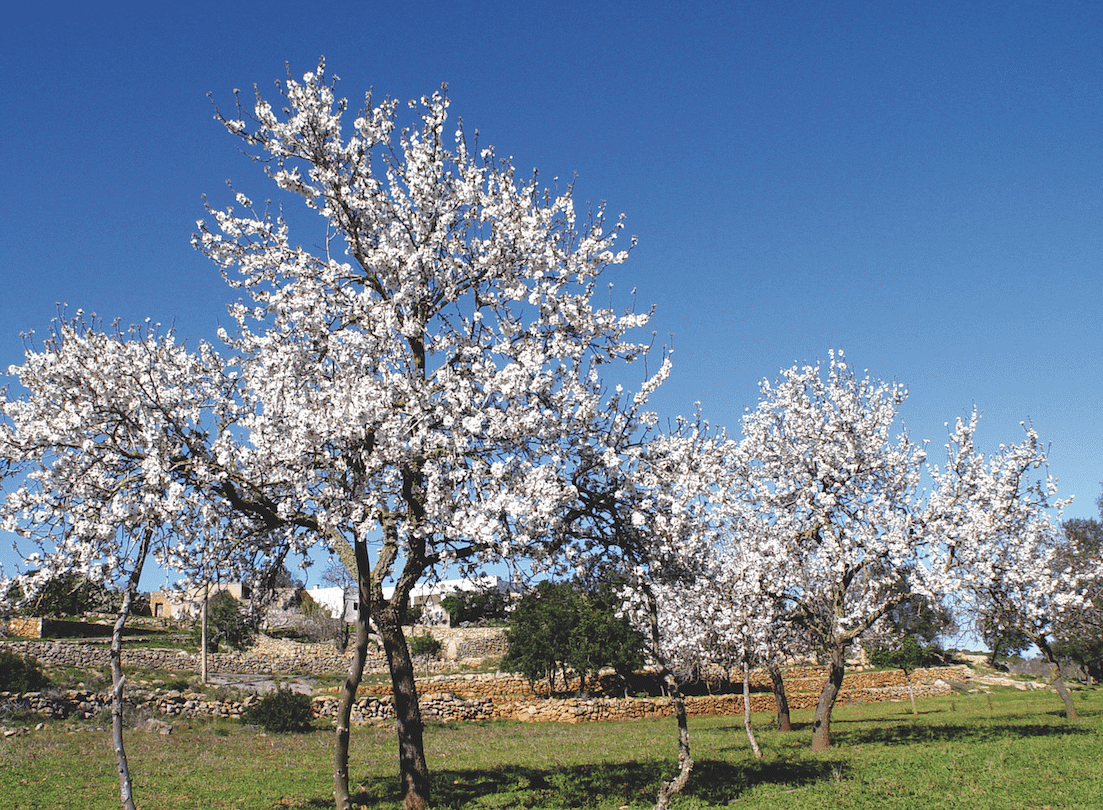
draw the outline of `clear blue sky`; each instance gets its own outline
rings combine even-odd
[[[911,387],[903,412],[910,433],[941,448],[945,422],[980,407],[982,449],[1021,439],[1020,421],[1030,417],[1047,442],[1062,494],[1077,496],[1065,516],[1095,516],[1103,469],[1103,3],[649,3],[361,2],[233,4],[7,2],[0,34],[2,171],[0,178],[0,367],[22,360],[21,332],[46,329],[58,302],[130,323],[152,318],[191,338],[211,336],[232,296],[215,269],[188,244],[206,192],[218,207],[231,202],[225,181],[262,200],[270,188],[213,117],[208,91],[224,108],[256,82],[270,97],[287,61],[298,78],[323,56],[355,108],[367,88],[405,100],[449,84],[453,112],[524,173],[537,166],[544,179],[577,177],[575,197],[623,213],[640,246],[611,276],[620,292],[659,306],[653,325],[663,342],[673,335],[675,373],[654,400],[664,417],[691,412],[698,400],[709,418],[736,431],[743,408],[756,402],[758,381],[795,362],[826,360],[829,348],[844,349],[852,364]]]

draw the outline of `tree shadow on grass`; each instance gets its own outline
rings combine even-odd
[[[441,808],[591,808],[611,805],[650,805],[654,803],[661,780],[674,777],[674,763],[658,761],[633,761],[620,763],[600,763],[542,770],[513,764],[491,769],[439,771],[432,776],[433,806]],[[708,805],[725,805],[755,785],[766,783],[798,787],[838,775],[840,764],[831,762],[786,762],[732,764],[713,760],[698,761],[683,795]],[[366,780],[354,802],[370,806],[400,802],[397,780],[393,777]]]
[[[924,723],[897,722],[873,728],[869,727],[869,721],[832,721],[831,732],[832,743],[843,746],[874,744],[893,745],[939,742],[985,742],[1012,736],[1023,738],[1041,737],[1098,736],[1091,728],[1067,724],[1063,720],[1058,724],[1031,722],[1026,718],[1000,718],[991,721]],[[851,724],[866,726],[859,728],[847,728]]]

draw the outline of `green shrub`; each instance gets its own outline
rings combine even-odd
[[[313,716],[312,702],[310,696],[283,689],[279,689],[265,695],[262,699],[247,710],[244,718],[245,722],[264,726],[266,731],[277,732],[302,731],[308,727]]]
[[[908,672],[921,667],[942,666],[945,662],[944,654],[935,646],[926,647],[922,646],[913,635],[908,634],[901,640],[895,648],[875,650],[869,653],[869,662],[878,667],[898,667]]]
[[[0,651],[0,691],[19,692],[38,691],[48,685],[49,681],[37,660],[32,657],[24,657],[14,653],[4,651]]]
[[[426,668],[426,675],[429,675],[431,659],[439,655],[443,646],[441,642],[427,632],[423,632],[422,634],[411,638],[409,646],[410,651],[413,656],[422,659]]]
[[[252,641],[252,634],[246,618],[237,599],[227,591],[220,591],[210,597],[207,607],[207,638],[208,652],[218,652],[220,642],[224,642],[230,647],[236,650],[244,650]],[[192,637],[197,646],[201,643],[201,621],[197,619],[193,628]]]

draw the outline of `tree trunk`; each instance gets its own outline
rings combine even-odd
[[[1051,681],[1064,702],[1067,720],[1071,723],[1077,721],[1078,716],[1070,694],[1060,674],[1060,662],[1045,639],[1036,635],[1032,640],[1052,666],[1052,674]]]
[[[209,591],[209,583],[204,581],[204,593],[201,608],[201,683],[205,685],[208,683],[208,667],[207,626]]]
[[[362,680],[369,640],[369,612],[372,601],[370,585],[370,572],[366,546],[362,541],[357,541],[355,550],[359,597],[359,608],[356,619],[356,642],[354,654],[342,692],[335,721],[336,733],[334,764],[334,797],[337,810],[352,810],[352,803],[349,786],[349,747],[352,709],[355,703],[357,690]]]
[[[750,667],[748,662],[744,661],[743,668],[743,690],[744,712],[744,724],[746,733],[756,760],[762,760],[762,754],[753,732],[751,722],[750,683]]]
[[[141,574],[150,545],[152,532],[146,529],[143,534],[138,553],[113,629],[109,656],[113,682],[112,697],[112,744],[116,757],[117,771],[119,779],[121,803],[125,810],[135,810],[130,772],[123,739],[123,694],[125,682],[121,665],[121,650],[123,630],[134,598],[137,593]]]
[[[664,667],[664,681],[674,701],[675,710],[678,728],[678,752],[679,770],[677,775],[671,781],[662,781],[658,794],[658,798],[654,810],[666,810],[672,797],[678,793],[685,787],[694,764],[690,756],[687,717],[684,699],[672,674]]]
[[[382,640],[391,676],[398,737],[401,791],[404,810],[425,810],[430,804],[430,785],[428,769],[424,754],[423,725],[419,706],[413,666],[396,607],[393,603],[375,612],[375,621]]]
[[[781,670],[777,664],[772,663],[767,667],[770,676],[777,709],[777,731],[790,732],[791,727],[789,707]]]
[[[647,605],[653,656],[661,666],[661,681],[669,696],[673,698],[678,728],[678,752],[679,772],[672,780],[661,782],[654,810],[666,810],[672,797],[684,788],[694,765],[690,752],[687,718],[685,704],[677,682],[661,654],[661,635],[659,629],[657,603],[653,593],[644,585],[644,592]]]
[[[841,688],[845,671],[844,650],[836,648],[831,653],[828,678],[822,689],[813,720],[813,733],[812,748],[813,752],[824,752],[830,748],[830,722],[832,709]]]

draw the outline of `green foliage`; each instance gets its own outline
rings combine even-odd
[[[914,635],[908,634],[898,644],[891,648],[884,648],[870,652],[869,657],[870,663],[879,667],[894,667],[909,672],[921,667],[937,666],[944,663],[944,653],[935,646],[922,646]]]
[[[883,619],[883,623],[889,627],[898,644],[906,637],[912,636],[920,646],[937,647],[939,639],[952,635],[956,630],[956,623],[952,612],[946,607],[920,594],[910,593],[905,599],[890,610]]]
[[[1103,583],[1097,582],[1090,587],[1087,596],[1092,605],[1063,618],[1055,625],[1053,652],[1058,658],[1070,661],[1080,668],[1085,675],[1097,681],[1103,680]],[[1078,567],[1098,561],[1103,551],[1103,521],[1094,519],[1069,519],[1063,525],[1067,542],[1062,555],[1068,564]],[[1099,500],[1103,517],[1103,497]]]
[[[241,650],[248,646],[252,639],[252,634],[246,617],[239,602],[227,591],[220,591],[208,600],[207,611],[207,644],[208,652],[217,652],[222,641],[235,650]],[[192,631],[193,639],[197,645],[201,643],[201,621],[197,619]]]
[[[426,674],[429,675],[429,666],[431,659],[439,654],[443,646],[441,642],[427,632],[421,634],[410,639],[410,651],[413,656],[423,659],[426,669]]]
[[[44,673],[38,661],[32,657],[26,657],[7,651],[0,651],[0,691],[17,692],[39,691],[49,685],[49,680]]]
[[[1000,612],[991,611],[981,614],[977,619],[976,629],[990,651],[990,664],[996,666],[997,658],[1015,656],[1030,647],[1031,643],[1025,634],[1016,626],[1012,617]]]
[[[449,614],[451,626],[455,627],[463,625],[481,624],[493,621],[502,621],[509,618],[510,599],[507,595],[496,590],[487,591],[459,591],[445,596],[441,602],[441,607]]]
[[[410,651],[412,655],[423,657],[431,657],[437,655],[442,648],[442,643],[427,632],[410,638]]]
[[[586,678],[606,666],[611,666],[624,676],[642,665],[643,638],[629,626],[627,620],[616,617],[611,590],[587,589],[579,583],[558,583],[546,581],[539,583],[535,591],[522,598],[512,613],[507,652],[502,662],[503,669],[522,673],[531,680],[547,677],[553,688],[556,673],[572,669],[580,676],[584,692]]]
[[[104,587],[74,573],[68,573],[53,578],[28,602],[20,609],[23,614],[36,617],[53,616],[80,616],[89,612],[116,613],[121,605],[122,594]],[[13,585],[6,594],[7,601],[18,604],[25,596],[19,585]]]
[[[260,725],[270,732],[279,732],[302,731],[308,728],[313,716],[312,702],[310,696],[283,689],[278,689],[267,694],[257,703],[249,707],[243,719],[248,723]]]

